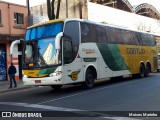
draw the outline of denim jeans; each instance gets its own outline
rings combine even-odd
[[[16,88],[17,86],[17,84],[15,78],[15,74],[9,74],[10,80],[10,88],[12,88],[12,79]]]

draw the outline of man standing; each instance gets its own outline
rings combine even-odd
[[[12,62],[11,65],[8,70],[8,72],[10,80],[10,85],[9,89],[12,88],[12,78],[15,86],[13,87],[17,87],[17,84],[15,79],[15,75],[17,71],[16,70],[15,66],[13,64]]]

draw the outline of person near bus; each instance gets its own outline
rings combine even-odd
[[[17,71],[16,70],[15,66],[14,66],[12,62],[11,65],[8,70],[8,72],[10,80],[10,85],[9,89],[12,88],[12,79],[14,83],[14,87],[17,87],[17,84],[15,79],[15,75]]]

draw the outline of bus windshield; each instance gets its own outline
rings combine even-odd
[[[62,32],[63,27],[63,23],[61,22],[57,23],[54,23],[41,26],[31,28],[26,31],[26,41],[34,40],[36,39],[40,39],[48,37],[55,36],[60,32]]]
[[[55,39],[56,35],[60,32],[62,32],[62,23],[56,23],[52,24],[42,26],[36,27],[35,27],[31,29],[27,30],[26,35],[26,43],[24,52],[24,67],[46,67],[52,65],[56,65],[61,63],[61,57],[59,56],[62,54],[58,52],[60,51],[56,51],[55,46]]]

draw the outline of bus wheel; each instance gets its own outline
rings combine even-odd
[[[143,78],[145,75],[145,67],[142,63],[140,66],[139,77]]]
[[[95,80],[95,78],[93,73],[92,70],[88,69],[86,72],[85,78],[85,82],[82,84],[85,88],[89,88],[89,89],[94,87],[95,82],[94,84]]]
[[[151,70],[150,64],[147,64],[146,66],[145,73],[145,77],[149,77],[149,74]]]
[[[51,85],[51,87],[55,90],[60,90],[62,86],[63,85]]]

